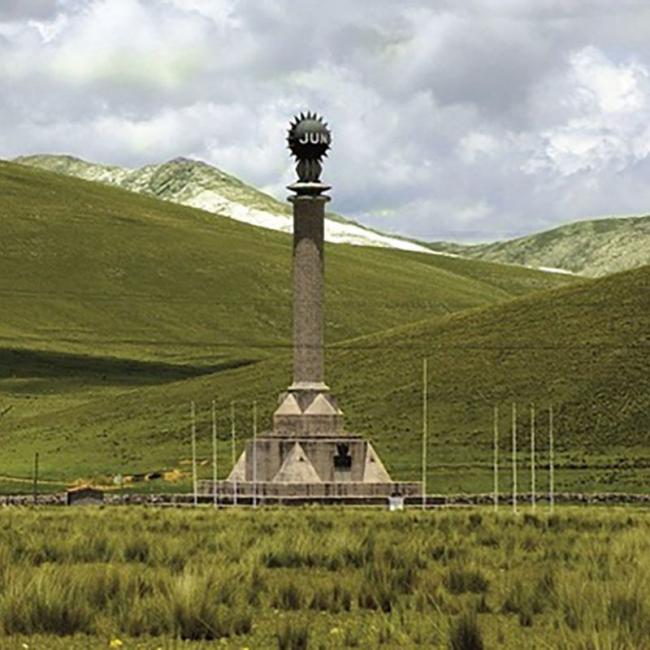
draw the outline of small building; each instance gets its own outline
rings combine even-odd
[[[104,494],[102,490],[89,486],[83,486],[67,490],[66,499],[66,505],[102,505],[104,502]]]

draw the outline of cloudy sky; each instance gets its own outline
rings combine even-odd
[[[71,153],[93,161],[138,166],[183,155],[203,159],[283,199],[292,172],[284,141],[286,125],[293,113],[310,108],[326,115],[335,143],[323,177],[334,186],[332,208],[375,227],[432,240],[482,241],[514,236],[593,216],[650,212],[650,3],[645,0],[299,0],[0,0],[0,158],[30,153]]]

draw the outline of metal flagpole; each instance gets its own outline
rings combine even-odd
[[[512,485],[512,497],[513,513],[517,514],[517,425],[516,420],[517,414],[516,403],[513,402],[512,407]]]
[[[38,492],[39,470],[39,452],[36,452],[34,456],[34,462],[33,485],[33,502],[36,506],[38,499]]]
[[[194,498],[193,496],[194,506],[198,505],[197,482],[196,446],[196,436],[195,413],[195,405],[194,401],[191,401],[191,437],[192,459],[193,490]]]
[[[218,505],[218,494],[217,490],[218,470],[217,430],[216,411],[216,404],[214,399],[212,402],[212,435],[213,467],[213,505],[216,509]]]
[[[498,512],[499,490],[499,439],[498,422],[499,410],[498,405],[495,405],[494,410],[494,463],[493,467],[494,475],[494,511]]]
[[[535,408],[534,404],[531,404],[531,504],[533,512],[536,508],[536,469],[535,465],[536,461],[535,434]]]
[[[554,509],[554,481],[555,483],[554,474],[554,433],[553,410],[552,404],[549,408],[549,502],[551,513]]]
[[[427,490],[426,485],[427,451],[428,416],[428,367],[427,360],[425,357],[423,360],[423,425],[422,448],[422,509],[426,509],[426,494]]]
[[[236,434],[235,403],[233,400],[231,403],[231,444],[232,460],[233,472],[236,464]],[[237,506],[238,496],[238,488],[236,475],[233,475],[233,505]]]
[[[255,400],[253,403],[253,507],[256,508],[257,506],[257,436],[257,403]]]

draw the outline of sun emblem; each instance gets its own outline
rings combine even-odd
[[[315,113],[307,112],[295,117],[291,123],[287,139],[289,148],[298,162],[296,169],[299,177],[300,182],[318,182],[322,171],[321,160],[326,157],[331,145],[331,133],[323,119]]]

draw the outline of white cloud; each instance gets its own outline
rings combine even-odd
[[[67,30],[59,32],[48,63],[52,73],[63,81],[79,84],[94,83],[106,80],[124,84],[160,85],[164,89],[180,88],[192,74],[202,67],[201,62],[209,53],[200,21],[190,15],[174,16],[162,16],[157,20],[151,21],[151,12],[137,0],[101,0],[73,20]]]
[[[539,150],[534,158],[524,165],[524,171],[534,174],[544,169],[567,176],[586,171],[620,173],[640,159],[648,155],[648,125],[650,121],[650,82],[647,67],[635,59],[615,64],[595,47],[591,46],[570,54],[564,80],[556,85],[562,89],[561,103],[565,108],[564,119],[539,133]]]
[[[647,85],[648,71],[646,67],[635,61],[617,64],[613,63],[596,47],[590,46],[572,54],[570,60],[572,71],[571,77],[576,86],[576,97],[578,105],[584,110],[598,111],[607,114],[633,113],[647,107],[647,89],[642,86]]]
[[[32,152],[67,152],[98,161],[134,166],[182,155],[200,157],[282,197],[293,171],[284,143],[285,126],[292,114],[308,108],[323,112],[333,128],[334,144],[324,175],[334,186],[332,209],[378,227],[426,238],[488,239],[527,232],[570,219],[609,213],[647,212],[650,202],[647,177],[650,148],[650,8],[629,0],[617,2],[615,22],[609,2],[584,3],[577,0],[470,0],[466,3],[438,0],[351,2],[231,0],[58,0],[44,9],[43,3],[6,1],[0,8],[0,117],[3,121],[0,154],[6,157]]]
[[[33,20],[28,21],[28,26],[37,30],[41,37],[43,43],[48,43],[57,37],[57,35],[65,29],[69,20],[65,14],[58,14],[54,19],[45,21]]]
[[[196,12],[210,19],[220,27],[225,29],[240,26],[241,24],[234,14],[235,8],[235,4],[234,0],[166,0],[166,2],[179,10]]]

